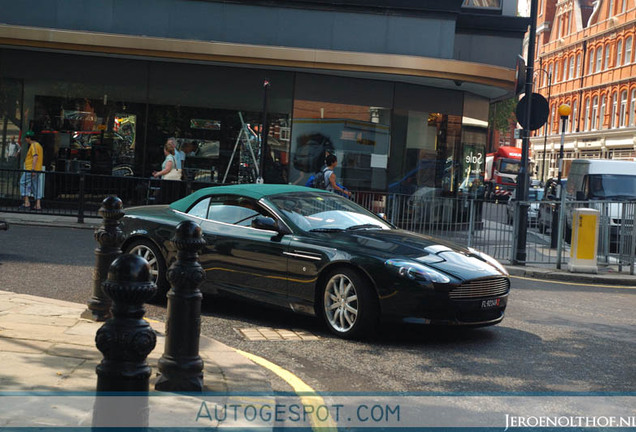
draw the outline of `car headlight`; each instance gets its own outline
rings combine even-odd
[[[496,268],[500,271],[507,276],[509,276],[509,274],[505,267],[492,257],[486,254],[469,247],[468,249],[470,253],[478,257],[489,264]]]
[[[415,280],[426,282],[441,283],[450,283],[450,278],[443,274],[431,268],[411,261],[395,259],[390,259],[385,262],[385,266],[396,269],[397,272],[400,276]]]

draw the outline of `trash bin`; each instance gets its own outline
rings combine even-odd
[[[597,259],[598,237],[600,212],[598,210],[586,208],[578,208],[573,210],[572,235],[570,258],[567,269],[571,272],[588,273],[598,273]]]

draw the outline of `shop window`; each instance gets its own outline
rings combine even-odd
[[[188,180],[201,183],[255,183],[260,175],[268,183],[288,183],[289,138],[286,132],[290,125],[289,115],[285,113],[269,113],[269,131],[267,143],[267,151],[264,155],[264,173],[260,172],[260,145],[262,117],[261,112],[182,106],[150,105],[149,110],[149,120],[152,130],[149,134],[149,141],[154,144],[148,146],[147,153],[148,163],[153,171],[158,169],[163,160],[162,147],[168,137],[174,137],[184,160],[182,167]]]
[[[41,143],[44,149],[45,162],[61,172],[89,172],[95,174],[118,175],[133,175],[135,159],[135,147],[138,129],[136,112],[143,112],[142,106],[109,100],[106,95],[103,99],[79,98],[67,98],[35,95],[34,102],[33,129],[41,134]]]
[[[22,82],[17,80],[7,79],[0,79],[0,121],[2,122],[3,128],[0,138],[0,168],[16,169],[21,168],[20,163],[20,143],[22,135]],[[4,191],[17,190],[17,187],[8,187],[5,184]],[[10,182],[16,179],[6,179]]]
[[[293,124],[291,142],[290,182],[303,185],[323,166],[326,154],[334,154],[339,159],[335,172],[338,183],[352,190],[385,190],[387,186],[387,176],[391,126],[392,84],[325,76],[300,75],[296,81],[296,90],[293,111]]]

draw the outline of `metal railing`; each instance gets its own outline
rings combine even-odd
[[[207,182],[187,181],[169,181],[129,176],[118,176],[102,175],[80,172],[76,173],[49,171],[38,172],[39,181],[37,186],[42,194],[42,214],[77,217],[79,222],[83,222],[84,217],[96,217],[101,203],[105,196],[116,195],[121,199],[126,207],[141,205],[168,203],[185,196],[195,190],[213,185]],[[0,212],[14,212],[25,211],[19,207],[23,202],[20,180],[25,173],[29,178],[32,172],[22,170],[0,169]]]
[[[515,201],[505,204],[486,201],[471,195],[456,197],[441,197],[434,188],[410,195],[362,191],[355,192],[353,200],[375,213],[383,213],[387,219],[399,228],[432,236],[484,252],[505,263],[515,263],[515,224],[519,223],[520,202]],[[597,209],[600,213],[599,238],[597,261],[599,265],[613,266],[618,270],[634,274],[636,246],[636,225],[633,220],[636,213],[636,201],[563,201],[562,217],[554,223],[552,214],[562,203],[546,200],[539,202],[528,202],[528,219],[525,263],[549,267],[564,266],[569,261],[572,212],[576,208],[584,207]],[[169,203],[203,187],[214,186],[210,182],[186,181],[165,181],[139,177],[98,175],[89,173],[43,172],[41,183],[43,187],[42,214],[76,217],[80,223],[87,217],[95,217],[105,196],[116,195],[123,201],[125,207],[164,203]],[[19,212],[22,201],[19,178],[29,171],[0,169],[0,212]],[[558,243],[553,230],[563,233]]]

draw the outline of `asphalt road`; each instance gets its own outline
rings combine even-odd
[[[207,298],[203,306],[202,332],[226,344],[263,357],[292,372],[318,391],[522,392],[610,392],[633,391],[636,383],[633,361],[636,356],[636,289],[589,286],[514,278],[506,319],[498,326],[473,330],[428,328],[420,326],[383,326],[372,339],[365,341],[344,341],[331,336],[316,319],[233,299]],[[13,225],[9,231],[0,233],[0,289],[85,303],[91,293],[95,242],[91,230],[18,226]],[[318,341],[246,341],[237,330],[255,327],[304,330],[319,336]],[[165,320],[165,307],[148,305],[148,316]],[[286,383],[273,375],[271,379],[275,390],[290,391]]]

